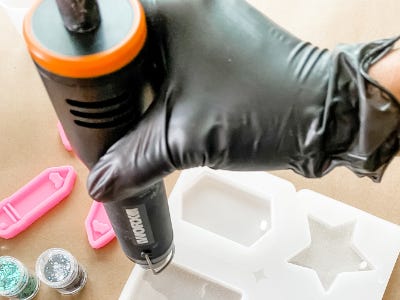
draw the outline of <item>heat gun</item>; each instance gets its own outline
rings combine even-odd
[[[147,93],[143,71],[148,51],[146,20],[142,6],[138,0],[41,0],[30,10],[24,21],[24,36],[31,56],[38,70],[52,103],[75,152],[85,165],[90,169],[107,150],[140,120]],[[167,200],[163,182],[159,181],[138,194],[122,200],[107,199],[105,207],[119,241],[126,255],[134,262],[157,273],[162,271],[172,259],[174,253],[173,234]]]

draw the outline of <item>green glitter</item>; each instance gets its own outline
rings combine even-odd
[[[3,294],[5,296],[15,293],[15,290],[19,288],[21,277],[21,272],[19,266],[12,260],[6,257],[0,257],[0,294]]]
[[[0,259],[0,296],[12,297],[12,299],[29,300],[34,298],[38,291],[39,287],[39,282],[36,276],[29,274],[27,269],[21,262],[14,258],[9,256],[2,256]]]
[[[21,293],[19,293],[17,297],[20,299],[32,299],[29,297],[33,297],[38,291],[39,286],[38,285],[38,280],[35,276],[31,275],[30,274],[27,284]]]

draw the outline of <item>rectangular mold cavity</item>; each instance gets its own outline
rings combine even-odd
[[[182,196],[182,220],[188,222],[247,247],[251,246],[266,234],[271,229],[271,205],[270,200],[248,191],[242,188],[221,180],[217,177],[206,174],[202,176],[188,188],[184,192]]]
[[[156,276],[149,271],[141,271],[141,278],[135,278],[135,289],[133,293],[129,295],[129,299],[142,300],[181,300],[185,299],[189,300],[220,300],[222,299],[237,300],[243,299],[241,293],[214,281],[208,279],[200,275],[187,270],[174,264],[172,264],[160,274]]]

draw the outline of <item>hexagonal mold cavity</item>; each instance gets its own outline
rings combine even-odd
[[[247,247],[252,245],[268,232],[271,227],[271,205],[270,200],[255,193],[248,191],[236,186],[229,182],[207,174],[202,176],[182,194],[182,219],[188,222],[238,243]]]
[[[150,271],[143,272],[143,275],[140,281],[136,281],[136,288],[134,294],[131,299],[144,300],[155,300],[178,299],[203,300],[218,300],[223,299],[238,300],[242,299],[242,294],[239,292],[208,279],[196,273],[184,269],[176,265],[172,264],[161,273],[155,277]]]

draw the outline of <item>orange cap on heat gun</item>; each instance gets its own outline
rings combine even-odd
[[[109,17],[102,17],[102,27],[94,23],[90,30],[96,31],[93,37],[97,45],[90,45],[90,39],[85,35],[87,47],[71,47],[71,42],[77,44],[82,43],[78,27],[75,34],[70,35],[74,28],[67,28],[71,33],[66,32],[65,26],[59,16],[53,16],[57,9],[57,4],[55,0],[43,0],[37,2],[25,18],[23,28],[24,37],[33,60],[40,66],[50,72],[64,77],[81,78],[97,77],[114,72],[131,62],[138,54],[145,44],[147,33],[144,11],[139,1],[135,0],[123,1],[103,1],[100,9],[106,11],[114,11]],[[57,0],[59,9],[66,6],[67,1]],[[124,11],[122,15],[118,10]],[[88,20],[95,22],[100,20],[92,20]]]

